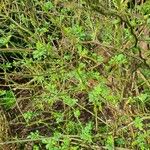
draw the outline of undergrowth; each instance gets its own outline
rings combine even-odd
[[[13,146],[17,149],[50,150],[81,150],[79,149],[96,150],[105,149],[112,150],[133,149],[146,150],[150,149],[150,51],[149,47],[150,11],[150,5],[149,1],[134,4],[126,0],[99,1],[77,0],[54,0],[50,1],[40,0],[6,0],[0,2],[0,82],[0,103],[6,115],[10,129],[8,138],[1,145],[10,145],[11,150]]]

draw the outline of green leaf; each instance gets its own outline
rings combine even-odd
[[[2,96],[1,103],[3,107],[7,110],[14,106],[16,102],[16,99],[14,94],[13,91],[9,90],[10,91],[5,91],[5,94],[3,91]]]
[[[76,104],[78,100],[70,97],[71,96],[63,96],[62,98],[64,103],[69,106],[72,107]]]
[[[59,123],[63,121],[64,115],[65,114],[57,112],[55,113],[54,114],[54,118],[56,119],[56,123]]]
[[[5,37],[0,37],[0,47],[5,46],[7,45],[10,40],[11,36],[10,34],[9,36]]]
[[[39,139],[41,137],[38,130],[34,131],[36,132],[30,132],[30,133],[27,137],[27,138],[35,140],[33,139]]]
[[[33,58],[36,59],[41,59],[43,55],[44,56],[46,52],[46,50],[44,44],[38,41],[36,44],[36,49],[33,53]]]
[[[109,62],[109,64],[113,65],[117,65],[126,64],[128,62],[126,56],[123,54],[117,54],[119,55],[115,55],[114,58],[113,56]]]
[[[51,49],[52,49],[50,44],[49,43],[47,44],[43,43],[39,41],[36,43],[36,49],[33,53],[33,58],[39,60],[43,59],[41,58],[46,58],[47,56],[51,54]]]
[[[0,90],[0,96],[2,96],[6,94],[6,91],[4,90]]]
[[[49,2],[44,3],[43,8],[43,10],[47,12],[53,8],[54,7],[52,3],[53,2],[47,1]]]
[[[24,113],[23,114],[24,119],[28,122],[34,117],[38,114],[37,113],[30,111],[28,111]]]
[[[106,144],[106,149],[110,150],[114,150],[114,139],[112,135],[111,135],[107,137]]]
[[[138,97],[139,100],[143,103],[145,103],[147,98],[148,98],[148,94],[144,93],[146,94],[140,94]]]
[[[80,114],[80,110],[76,110],[74,111],[74,115],[77,119],[79,117],[81,113]]]
[[[143,125],[142,121],[143,121],[140,117],[136,117],[134,121],[134,126],[139,129],[142,130],[143,129]]]
[[[85,140],[87,142],[91,143],[92,141],[92,136],[91,132],[92,128],[92,123],[90,122],[86,124],[86,125],[82,130],[80,135],[81,139]]]

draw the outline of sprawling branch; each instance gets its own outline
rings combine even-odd
[[[101,15],[108,16],[112,16],[116,17],[120,19],[121,23],[125,23],[125,24],[129,29],[131,34],[134,38],[134,42],[133,46],[128,49],[138,48],[138,52],[139,50],[139,57],[143,63],[146,67],[150,68],[150,67],[147,63],[145,58],[143,58],[142,53],[140,49],[138,47],[138,38],[134,32],[134,30],[128,19],[124,18],[126,17],[124,16],[119,15],[116,11],[109,9],[111,10],[106,9],[106,7],[101,3],[100,3],[96,0],[95,1],[95,3],[91,2],[90,0],[86,0],[87,3],[92,9],[93,10],[101,14]]]
[[[101,14],[101,15],[108,16],[113,16],[119,18],[122,23],[126,23],[125,24],[129,29],[132,36],[134,37],[135,41],[133,46],[132,47],[132,48],[136,48],[137,47],[138,39],[135,33],[134,32],[133,28],[129,21],[117,13],[116,11],[112,10],[106,10],[105,6],[104,6],[100,3],[98,1],[98,4],[94,4],[90,2],[92,1],[87,0],[89,5],[92,9],[93,10]]]

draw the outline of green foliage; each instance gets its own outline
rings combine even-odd
[[[79,117],[81,113],[80,112],[78,109],[74,111],[74,115],[77,119]]]
[[[114,141],[113,136],[108,136],[106,142],[105,146],[106,144],[106,149],[110,150],[114,150]]]
[[[121,54],[117,55],[114,55],[116,56],[112,57],[109,63],[112,65],[117,65],[126,64],[127,63],[127,59],[126,59],[125,55]]]
[[[85,34],[83,30],[82,26],[77,25],[73,25],[73,27],[71,27],[65,28],[65,31],[68,36],[73,39],[75,38],[77,41],[84,40],[85,36]]]
[[[118,99],[114,94],[113,96],[113,92],[112,94],[110,88],[109,88],[104,84],[106,83],[101,83],[99,84],[96,86],[95,86],[93,90],[89,92],[89,100],[91,103],[92,101],[94,105],[101,106],[102,101],[103,102],[107,102],[105,101],[112,103],[112,104],[115,103],[113,104],[117,103],[117,99]]]
[[[62,98],[64,103],[69,106],[72,107],[77,103],[77,99],[70,98],[70,97],[66,95],[67,96],[63,96]]]
[[[0,64],[0,68],[6,72],[7,71],[12,68],[12,64],[8,62],[2,64]]]
[[[44,149],[53,150],[108,149],[108,150],[119,149],[140,149],[144,150],[149,149],[149,133],[149,122],[150,82],[149,78],[150,76],[149,65],[150,67],[149,50],[149,0],[142,4],[130,4],[130,0],[113,0],[103,1],[97,0],[93,1],[85,0],[58,0],[44,1],[40,0],[26,1],[20,1],[14,0],[12,4],[5,0],[0,8],[0,49],[1,53],[0,60],[0,104],[6,116],[10,125],[10,131],[17,132],[6,140],[14,142],[14,136],[17,137],[15,143],[19,148],[26,149],[21,142],[31,142],[31,149],[36,150]],[[20,58],[15,56],[20,54]]]
[[[39,146],[35,145],[33,146],[33,150],[40,150]]]
[[[12,108],[16,103],[16,99],[14,94],[13,91],[9,90],[10,91],[2,90],[0,92],[0,100],[1,98],[0,104],[7,110]]]
[[[36,49],[33,53],[33,58],[36,59],[41,60],[45,58],[49,55],[51,51],[51,47],[50,44],[44,44],[38,41],[36,44]]]
[[[150,13],[150,2],[148,1],[146,1],[140,8],[139,6],[140,11],[145,15],[148,15],[149,17]]]
[[[33,118],[34,117],[36,117],[37,113],[29,111],[25,112],[27,113],[23,113],[23,116],[27,123],[31,121]]]
[[[44,3],[43,8],[42,7],[43,11],[49,12],[48,11],[50,10],[54,7],[52,3],[53,2],[47,1],[49,2]]]
[[[145,133],[139,132],[136,134],[136,137],[132,144],[138,148],[142,150],[146,150],[150,148],[150,146],[148,144],[146,139],[149,137],[149,133],[148,135],[145,131]]]
[[[123,0],[113,0],[113,3],[116,8],[120,11],[125,11],[127,8],[127,3],[130,1],[126,0],[125,1]]]
[[[118,139],[114,139],[114,142],[120,147],[125,147],[123,146],[127,143],[126,142],[124,138],[116,138]]]
[[[41,137],[38,130],[34,131],[36,132],[30,132],[30,133],[27,138],[34,139],[32,140],[36,139],[39,139]]]
[[[7,45],[10,40],[11,36],[10,34],[9,36],[5,37],[0,37],[0,47],[5,46]]]
[[[42,142],[43,143],[46,145],[47,146],[45,146],[47,150],[60,150],[59,143],[58,144],[60,137],[61,139],[61,134],[56,132],[55,134],[54,132],[54,136],[49,139],[43,139]]]
[[[143,129],[143,125],[142,120],[140,117],[136,117],[134,121],[134,123],[135,127],[141,130]]]
[[[90,143],[92,142],[92,136],[91,132],[92,128],[92,123],[90,122],[88,123],[87,123],[85,127],[82,129],[80,137],[82,137],[80,138],[87,142]]]
[[[137,97],[139,101],[143,104],[146,104],[144,103],[148,102],[149,97],[148,93],[142,94],[142,93]]]

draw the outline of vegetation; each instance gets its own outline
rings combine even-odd
[[[146,150],[150,149],[150,50],[149,46],[150,40],[150,1],[133,2],[128,0],[46,0],[5,0],[0,2],[0,106],[0,119],[3,114],[7,120],[4,127],[10,129],[0,130],[7,132],[8,136],[3,141],[0,135],[0,145],[4,150],[7,145],[7,149],[28,150],[41,150],[45,149],[50,150],[98,150],[102,149],[113,150],[126,150],[130,149],[141,150]],[[0,128],[5,123],[1,120]]]

